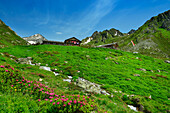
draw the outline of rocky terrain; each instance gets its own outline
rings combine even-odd
[[[170,10],[160,14],[157,16],[153,17],[149,20],[143,25],[136,30],[132,30],[127,33],[122,33],[117,30],[113,29],[109,30],[106,30],[102,32],[96,32],[90,37],[94,38],[88,43],[86,45],[92,46],[110,43],[117,42],[119,46],[118,50],[119,49],[125,51],[137,52],[154,57],[158,58],[162,58],[169,59],[170,57],[170,52],[169,54],[170,48]],[[90,38],[88,37],[84,39],[83,40],[84,43],[86,41]],[[132,45],[131,40],[135,43],[135,46]]]
[[[43,41],[47,41],[47,39],[40,34],[36,34],[34,35],[33,35],[29,37],[23,37],[23,39],[27,41],[29,43],[33,45],[40,44],[44,43],[43,42]]]
[[[90,41],[91,43],[90,44],[95,45],[99,45],[105,43],[107,43],[109,39],[122,36],[126,35],[120,32],[120,31],[113,28],[109,30],[105,30],[101,32],[95,31],[92,35],[91,37],[88,37],[82,40],[82,44],[85,45],[83,44],[88,44]]]

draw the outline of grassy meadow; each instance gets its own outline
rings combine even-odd
[[[6,112],[73,112],[77,113],[86,112],[126,112],[135,112],[126,105],[132,105],[136,107],[143,106],[143,112],[168,112],[170,105],[169,99],[170,97],[169,93],[170,65],[162,60],[139,54],[110,49],[100,48],[87,48],[72,46],[43,45],[38,45],[36,46],[13,46],[0,49],[0,79],[1,77],[0,98],[0,110]],[[83,92],[80,88],[73,83],[65,82],[62,80],[68,76],[73,76],[74,79],[81,77],[92,82],[102,85],[101,87],[114,96],[108,95],[103,95],[92,93]],[[60,73],[57,77],[51,72],[39,69],[39,66],[33,66],[25,64],[19,64],[10,58],[12,54],[14,59],[32,57],[33,59],[33,63],[41,63],[42,66],[48,65],[52,69],[57,69],[56,72]],[[59,99],[67,99],[67,101],[61,100]],[[32,84],[28,83],[32,80]],[[45,95],[42,91],[46,92]],[[44,79],[41,82],[40,79]]]

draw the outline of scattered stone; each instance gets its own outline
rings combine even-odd
[[[30,59],[29,61],[28,61],[30,65],[34,65],[36,64],[32,64]]]
[[[155,71],[151,70],[146,70],[152,72],[153,73]]]
[[[106,94],[107,92],[105,90],[101,90],[101,94]]]
[[[76,71],[79,73],[80,73],[80,71]]]
[[[41,64],[42,63],[37,63],[34,65],[40,66]]]
[[[32,60],[32,57],[27,57],[28,60]]]
[[[146,71],[146,69],[140,68],[136,70]]]
[[[138,52],[133,52],[134,54],[138,54]]]
[[[88,58],[90,58],[90,56],[88,55],[85,56]]]
[[[53,72],[55,76],[59,75],[59,73]]]
[[[134,74],[134,76],[141,76],[138,74]]]
[[[69,79],[72,79],[72,76],[68,76]]]
[[[132,95],[129,96],[131,97],[136,96],[132,94]]]
[[[91,82],[79,77],[76,81],[75,84],[80,87],[84,89],[85,91],[90,92],[101,94],[101,92],[102,90],[103,92],[102,93],[106,93],[100,88],[101,85],[96,84]],[[107,96],[107,93],[106,94]]]
[[[139,104],[139,108],[138,109],[139,111],[143,111],[144,109],[143,105]]]
[[[40,81],[44,80],[40,78],[39,81]]]
[[[51,71],[50,67],[42,66],[41,65],[39,69],[48,70],[46,71]]]
[[[170,63],[170,61],[166,60],[167,61],[163,61],[166,63]]]
[[[130,81],[131,79],[130,78],[126,78],[125,80]]]
[[[131,105],[127,105],[129,108],[137,112],[137,108]]]
[[[63,81],[66,81],[70,83],[72,81],[69,79],[63,79]]]
[[[157,71],[160,73],[160,72],[159,68]]]
[[[13,55],[8,55],[10,56],[8,57],[15,58],[15,56]]]

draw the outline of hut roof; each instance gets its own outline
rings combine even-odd
[[[74,37],[67,39],[63,42],[65,42],[69,40],[73,40],[81,42],[80,40]]]

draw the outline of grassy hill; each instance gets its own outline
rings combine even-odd
[[[165,12],[160,14],[157,16],[153,17],[149,20],[137,30],[133,33],[128,35],[129,34],[125,34],[121,36],[113,37],[111,37],[108,33],[108,35],[105,41],[101,40],[96,43],[95,44],[96,40],[93,40],[87,44],[91,46],[98,45],[99,45],[107,43],[118,42],[119,46],[119,49],[125,51],[137,52],[154,57],[158,58],[162,58],[169,59],[170,55],[169,50],[170,52],[170,20],[169,22],[170,16],[170,10],[169,10]],[[133,45],[132,47],[131,40],[136,44],[133,48]],[[100,39],[99,37],[98,39]]]
[[[66,108],[59,106],[53,106],[49,101],[43,100],[48,97],[45,97],[34,90],[33,87],[27,90],[20,86],[20,84],[15,82],[10,76],[11,74],[18,76],[19,74],[18,80],[22,80],[22,77],[26,77],[24,78],[31,81],[38,81],[36,84],[44,84],[54,90],[54,93],[61,96],[64,95],[71,99],[71,95],[79,95],[83,100],[83,95],[89,94],[90,99],[86,99],[86,104],[83,108],[84,112],[92,112],[90,111],[103,112],[105,111],[110,112],[135,112],[126,105],[132,105],[138,107],[141,111],[154,113],[159,112],[169,112],[170,103],[169,102],[170,95],[169,94],[169,87],[170,71],[169,64],[162,60],[139,54],[135,54],[118,50],[99,48],[86,48],[70,46],[40,45],[38,46],[21,46],[7,47],[0,50],[0,65],[5,66],[5,67],[0,68],[1,73],[0,74],[1,80],[6,80],[6,78],[10,77],[12,81],[8,80],[5,83],[1,81],[0,94],[0,99],[2,100],[0,103],[0,109],[6,110],[7,112],[21,109],[21,110],[25,111],[36,112],[49,111],[54,112],[54,109],[63,110],[75,110],[83,112],[82,109],[78,109],[81,104],[76,105],[72,104],[67,106],[68,102],[66,104]],[[84,92],[81,88],[77,86],[73,83],[64,82],[63,79],[67,78],[68,75],[73,77],[75,81],[79,77],[81,77],[92,82],[100,84],[102,88],[112,95],[103,95],[94,93],[90,93]],[[56,76],[51,72],[39,69],[39,66],[33,66],[25,64],[20,64],[16,63],[17,59],[22,58],[26,58],[31,56],[33,59],[32,63],[40,63],[44,66],[47,65],[53,69],[57,69],[56,71],[60,74]],[[35,91],[34,96],[31,91],[31,90]],[[12,71],[13,68],[19,71]],[[16,84],[15,87],[10,87],[14,84]],[[5,71],[9,69],[10,73]],[[92,105],[97,107],[88,107]],[[40,78],[44,80],[40,81],[39,82]],[[26,99],[31,99],[31,103],[29,100]],[[21,100],[23,104],[21,106]],[[17,93],[15,89],[18,91]],[[27,85],[28,88],[28,82]]]
[[[25,45],[28,43],[24,40],[19,36],[8,26],[1,20],[0,21],[0,48],[5,46],[18,45]]]

